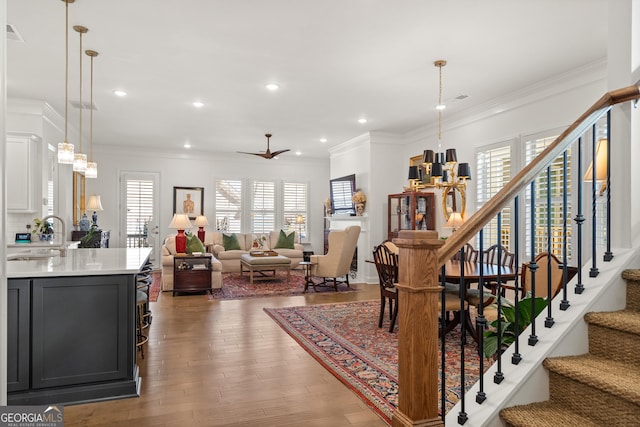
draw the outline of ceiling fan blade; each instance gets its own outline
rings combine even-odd
[[[238,151],[237,153],[253,155],[263,157],[268,158],[270,157],[265,157],[266,154],[264,153],[258,153],[246,152],[242,152]]]
[[[286,152],[290,151],[290,149],[285,149],[283,150],[279,150],[272,153],[271,152],[272,157],[278,156],[278,155],[283,153]]]

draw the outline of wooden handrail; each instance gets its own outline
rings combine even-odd
[[[472,215],[459,229],[448,238],[446,242],[438,251],[438,266],[443,265],[454,253],[474,236],[507,204],[511,202],[520,191],[533,180],[547,166],[562,153],[597,120],[603,115],[614,105],[628,101],[640,99],[640,87],[635,85],[608,92],[596,102],[571,125],[551,144],[529,164],[524,168],[504,187],[479,210]]]

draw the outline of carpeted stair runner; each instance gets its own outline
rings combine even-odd
[[[625,270],[621,276],[627,281],[627,303],[625,311],[589,313],[584,318],[588,322],[589,344],[589,353],[584,355],[553,358],[546,359],[542,364],[549,370],[550,401],[502,409],[500,415],[508,426],[518,427],[599,426],[640,426],[640,278],[640,270]]]

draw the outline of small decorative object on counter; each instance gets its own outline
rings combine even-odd
[[[54,237],[54,233],[53,224],[47,221],[43,222],[41,219],[37,218],[34,221],[35,227],[32,233],[38,235],[41,241],[52,241]]]

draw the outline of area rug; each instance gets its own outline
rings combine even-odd
[[[308,352],[329,371],[362,399],[367,404],[386,422],[390,424],[393,412],[397,406],[397,367],[398,361],[397,344],[397,333],[388,333],[388,318],[382,328],[377,327],[380,303],[378,300],[281,308],[263,308],[271,317]],[[459,379],[460,355],[460,331],[459,327],[447,334],[446,351],[446,368],[447,387],[445,412],[449,410],[460,398]],[[479,379],[479,358],[476,345],[472,342],[465,347],[465,359],[466,365],[465,376],[466,390]]]
[[[288,285],[286,279],[286,274],[282,272],[277,272],[277,279],[263,280],[265,279],[255,279],[252,286],[247,272],[242,276],[238,273],[223,273],[222,284],[222,289],[214,289],[212,294],[207,294],[207,298],[211,301],[216,300],[227,300],[257,297],[284,296],[304,295],[305,278],[302,272],[293,270],[291,273]],[[311,288],[306,292],[309,294],[327,292],[336,292],[332,285],[331,287],[318,287],[315,289]],[[338,292],[349,292],[357,290],[351,287],[347,287],[346,284],[338,284]]]
[[[149,302],[156,302],[158,299],[160,293],[162,280],[161,271],[157,271],[152,273],[152,278],[153,280],[149,289]]]

